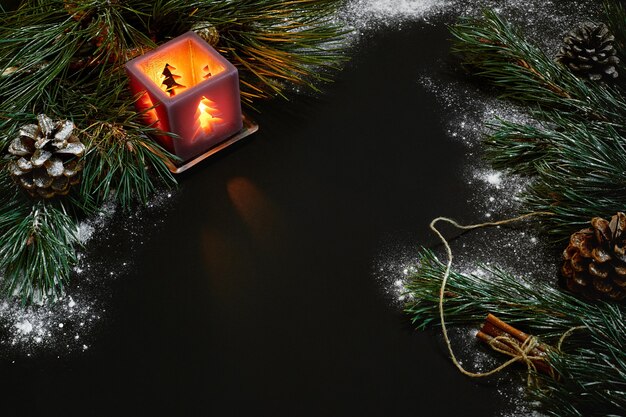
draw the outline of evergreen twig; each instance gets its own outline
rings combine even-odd
[[[625,136],[626,132],[626,101],[620,87],[588,82],[578,78],[526,40],[518,31],[491,11],[487,11],[482,18],[465,20],[451,29],[455,39],[453,50],[462,56],[468,66],[501,90],[503,97],[520,102],[528,106],[537,123],[515,123],[503,121],[491,125],[493,131],[486,140],[486,156],[495,166],[533,177],[533,181],[524,198],[527,211],[552,211],[555,215],[545,219],[545,230],[559,239],[565,239],[595,216],[609,217],[626,206],[625,180],[623,174],[626,170]],[[626,20],[621,31],[626,34]]]
[[[591,304],[580,300],[555,288],[550,282],[528,282],[523,278],[513,276],[498,268],[482,267],[480,274],[464,274],[452,270],[449,278],[444,305],[446,323],[480,326],[488,312],[495,312],[499,317],[554,346],[562,334],[574,327],[586,326],[565,341],[562,352],[552,351],[549,362],[560,377],[558,381],[549,377],[542,377],[541,384],[533,389],[532,394],[540,400],[542,411],[554,416],[567,417],[622,415],[626,407],[626,328],[624,324],[626,312],[623,307],[604,303]],[[445,267],[430,250],[422,250],[418,256],[417,270],[410,276],[406,287],[409,300],[406,305],[406,311],[412,318],[413,323],[421,329],[437,324],[439,292]]]
[[[614,89],[598,83],[589,83],[577,77],[566,68],[549,57],[540,49],[525,39],[517,29],[502,19],[493,11],[487,9],[482,18],[467,18],[451,28],[454,39],[452,50],[461,56],[468,67],[478,75],[483,77],[500,89],[502,98],[512,99],[535,108],[559,110],[561,114],[571,117],[575,120],[608,121],[622,126],[626,110],[626,100]]]
[[[4,237],[0,243],[0,266],[6,271],[2,284],[2,293],[6,296],[19,296],[23,302],[42,301],[48,298],[54,299],[63,293],[64,287],[68,281],[72,267],[76,261],[74,246],[78,244],[76,224],[68,215],[62,207],[42,202],[38,202],[25,216],[18,216],[19,211],[14,211],[15,217],[13,224],[6,228],[3,233]]]

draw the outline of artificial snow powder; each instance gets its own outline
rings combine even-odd
[[[498,186],[502,183],[502,172],[491,172],[493,173],[488,173],[483,176],[484,180],[488,183],[493,185]]]
[[[379,29],[402,28],[403,23],[414,21],[433,21],[438,18],[439,23],[450,23],[463,16],[479,16],[485,8],[492,8],[503,17],[513,22],[529,33],[535,41],[543,46],[550,52],[555,52],[560,42],[560,37],[567,28],[578,21],[591,19],[598,7],[597,0],[579,0],[567,2],[567,7],[554,0],[354,0],[349,2],[336,18],[338,22],[354,29],[357,34]]]
[[[24,320],[15,324],[15,326],[20,333],[23,334],[29,334],[33,330],[33,326],[32,325],[28,320]]]
[[[0,357],[29,357],[53,353],[58,356],[63,352],[86,351],[89,347],[89,341],[97,325],[107,313],[106,292],[111,279],[125,275],[132,264],[132,253],[127,253],[121,258],[107,259],[106,263],[94,260],[89,250],[92,239],[97,236],[107,236],[103,239],[116,239],[111,233],[111,221],[119,222],[122,226],[118,233],[126,239],[141,236],[154,222],[146,224],[145,218],[158,218],[157,222],[161,222],[164,216],[141,209],[130,215],[118,215],[114,201],[104,204],[99,214],[79,223],[77,236],[81,244],[85,245],[85,251],[78,253],[79,263],[75,266],[71,285],[65,298],[52,302],[24,306],[17,300],[5,300],[0,303]],[[155,195],[148,205],[148,209],[155,212],[164,211],[172,205],[164,204],[172,198],[172,193],[168,191]]]

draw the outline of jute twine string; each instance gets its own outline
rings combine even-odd
[[[499,221],[468,225],[462,225],[451,219],[444,217],[435,218],[430,224],[430,229],[436,234],[443,244],[447,255],[447,261],[439,293],[439,317],[444,339],[450,356],[453,363],[461,373],[472,378],[487,377],[499,372],[516,362],[522,362],[527,365],[529,372],[529,385],[531,381],[531,371],[536,371],[536,367],[533,361],[541,360],[545,361],[545,356],[530,355],[539,344],[538,338],[531,336],[519,346],[518,342],[507,344],[512,350],[503,349],[498,345],[505,341],[510,342],[514,340],[507,336],[500,336],[493,338],[490,342],[491,347],[495,350],[512,357],[512,358],[491,370],[486,372],[472,372],[465,369],[458,360],[455,354],[448,334],[443,307],[445,291],[450,273],[453,256],[451,248],[447,240],[436,227],[437,222],[446,222],[461,230],[471,230],[484,227],[504,225],[520,221],[530,217],[553,214],[549,212],[534,212]],[[572,328],[563,334],[558,344],[559,351],[563,341],[576,330],[585,326]]]
[[[557,344],[556,348],[558,351],[562,351],[562,345],[566,338],[570,336],[576,331],[578,330],[585,329],[588,327],[586,326],[577,326],[571,328],[565,332],[563,334],[560,338]]]

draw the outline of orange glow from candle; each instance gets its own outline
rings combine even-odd
[[[199,111],[198,120],[201,128],[205,134],[212,133],[214,125],[221,124],[224,120],[217,116],[221,115],[214,102],[210,100],[205,97],[203,97],[198,106],[198,113]]]
[[[139,99],[137,103],[138,108],[144,112],[143,117],[145,124],[152,126],[156,128],[161,129],[156,110],[155,111],[154,105],[150,97],[147,93],[143,93]]]
[[[286,232],[285,225],[282,219],[284,218],[279,208],[262,189],[251,180],[244,177],[236,177],[230,179],[227,184],[227,191],[233,206],[243,221],[248,227],[254,238],[266,249],[271,250],[273,239],[283,237]]]
[[[226,70],[221,63],[194,42],[188,41],[180,44],[175,47],[164,49],[162,53],[157,54],[149,60],[138,64],[142,72],[168,96],[174,96],[196,85],[210,77],[221,73]]]

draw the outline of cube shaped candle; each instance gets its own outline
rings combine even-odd
[[[193,32],[188,32],[149,52],[128,62],[126,68],[130,81],[130,87],[133,92],[141,96],[136,105],[139,111],[145,111],[147,122],[164,131],[175,133],[180,137],[160,136],[156,138],[165,148],[185,161],[192,159],[221,143],[241,130],[243,126],[238,75],[237,69],[206,42]]]

